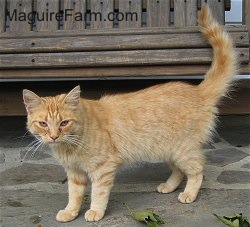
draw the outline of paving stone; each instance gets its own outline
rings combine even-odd
[[[66,176],[64,169],[61,166],[49,164],[37,164],[25,163],[22,165],[17,167],[11,168],[7,170],[2,172],[0,175],[0,184],[1,186],[6,185],[13,185],[30,183],[41,182],[61,182]]]
[[[224,171],[218,176],[217,181],[224,184],[238,184],[236,183],[245,184],[249,184],[250,182],[250,172],[242,171]]]
[[[244,158],[248,156],[247,154],[235,148],[226,148],[224,149],[218,149],[206,152],[207,162],[207,164],[217,166],[222,167],[235,162],[239,161]]]
[[[5,161],[5,154],[2,152],[0,152],[0,164],[4,163]]]
[[[250,169],[250,163],[246,163],[248,164],[244,164],[241,168],[245,168]]]

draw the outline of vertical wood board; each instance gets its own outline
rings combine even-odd
[[[174,26],[179,27],[184,27],[186,24],[186,8],[185,1],[175,0],[174,1]]]
[[[147,14],[147,27],[168,27],[170,23],[170,1],[160,0],[155,1],[149,0],[147,0],[147,10],[146,8]]]
[[[198,11],[197,0],[186,0],[186,26],[193,26],[197,25],[198,17]]]
[[[91,28],[92,29],[109,28],[113,28],[113,21],[109,20],[108,15],[109,13],[113,12],[113,7],[114,3],[113,0],[91,0],[90,4],[91,4],[90,20]]]
[[[39,31],[54,31],[59,29],[59,19],[61,18],[56,19],[55,13],[56,14],[60,13],[59,12],[59,0],[50,0],[52,1],[46,0],[37,0],[36,6],[36,10],[39,16],[38,15],[38,19],[36,22],[36,30]]]
[[[205,5],[203,4],[208,4],[208,5],[210,8],[212,13],[215,18],[219,23],[224,25],[225,23],[225,1],[223,0],[201,0],[201,6]]]
[[[142,8],[142,0],[119,0],[119,12],[124,16],[123,20],[119,21],[119,28],[140,28],[141,26]]]
[[[65,14],[72,14],[72,16],[67,16],[65,15],[66,18],[65,19],[63,22],[63,29],[66,30],[80,30],[85,29],[85,23],[86,17],[85,19],[86,13],[86,0],[63,0],[63,6],[62,10],[63,10]]]
[[[5,31],[6,21],[5,17],[6,7],[6,0],[0,0],[0,7],[1,5],[0,10],[0,33],[4,32]]]
[[[10,19],[9,26],[9,30],[15,32],[24,32],[31,31],[32,26],[28,23],[27,19],[28,18],[23,15],[26,15],[31,12],[32,12],[32,0],[11,0],[10,3],[10,15],[12,15],[14,9],[15,11],[16,9],[17,19],[16,21],[14,17],[12,21]],[[18,16],[20,15],[21,17]]]

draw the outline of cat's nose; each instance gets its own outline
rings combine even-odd
[[[60,136],[50,136],[50,138],[54,141]]]

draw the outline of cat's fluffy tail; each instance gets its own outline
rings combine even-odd
[[[234,49],[233,42],[229,35],[214,19],[212,15],[208,6],[207,5],[202,8],[199,19],[199,23],[202,29],[202,32],[204,36],[210,43],[213,49],[213,60],[212,64],[210,68],[206,74],[204,80],[199,86],[202,95],[208,103],[214,105],[218,102],[221,97],[226,95],[229,89],[237,70],[237,65],[236,54]]]

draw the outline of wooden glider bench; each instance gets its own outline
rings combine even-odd
[[[125,78],[164,76],[174,76],[203,75],[211,64],[212,51],[209,45],[202,36],[197,25],[197,20],[201,5],[208,3],[214,15],[221,24],[225,23],[225,11],[230,9],[231,1],[223,0],[82,0],[2,0],[0,11],[0,78],[1,84],[12,81],[40,81],[50,78],[50,80],[67,79],[76,80],[86,78],[115,78],[120,77]],[[249,55],[249,37],[250,5],[248,0],[244,4],[246,25],[226,26],[233,38],[239,54],[239,59],[241,63],[240,74],[250,74]],[[0,115],[23,115],[22,103],[20,94],[13,98],[9,98],[8,93],[0,90]],[[35,12],[41,16],[33,21],[28,21],[28,12]],[[67,20],[55,18],[55,13],[59,13],[62,17],[69,13]],[[41,15],[47,12],[52,18],[42,20]],[[11,108],[15,98],[20,108]],[[83,15],[82,22],[73,15]],[[18,16],[16,21],[13,12]],[[27,17],[24,22],[25,13]]]

